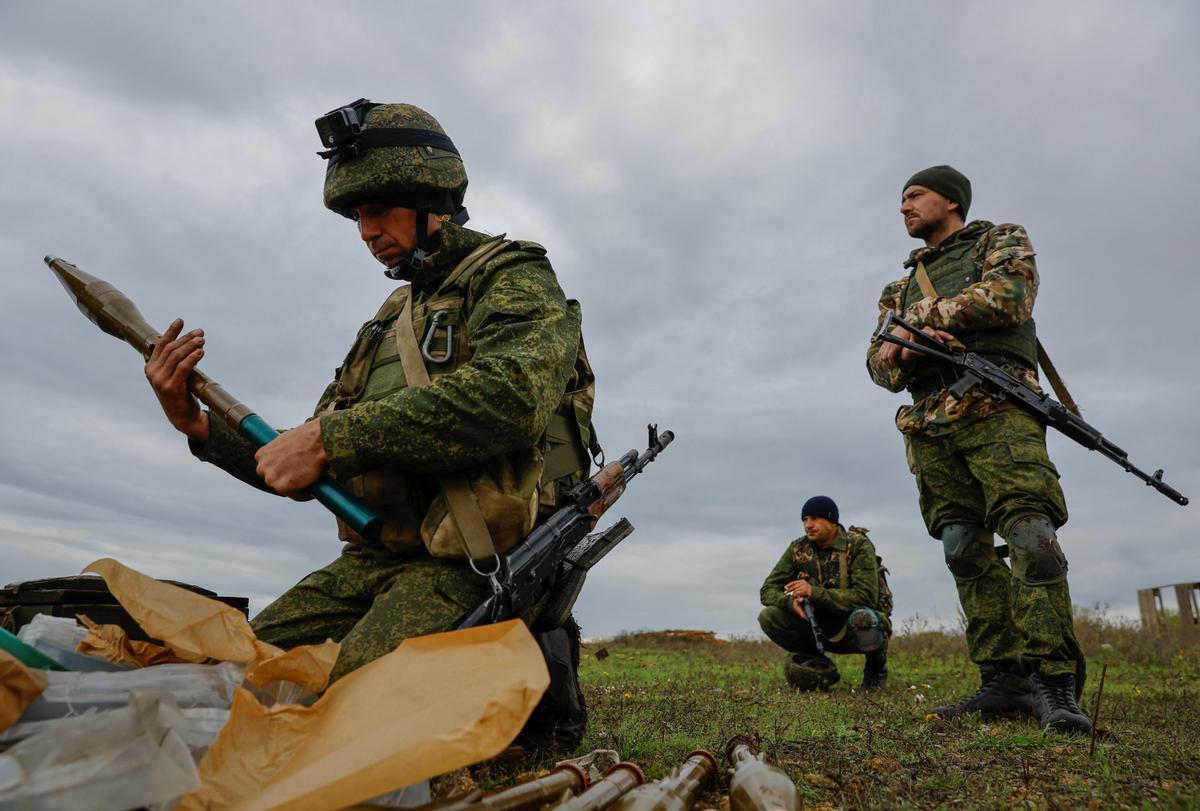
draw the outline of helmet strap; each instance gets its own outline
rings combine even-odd
[[[424,209],[418,209],[416,213],[415,229],[416,233],[416,246],[406,259],[402,259],[390,268],[385,269],[384,274],[389,278],[395,280],[403,280],[411,277],[411,275],[421,268],[428,254],[428,225],[429,211]]]

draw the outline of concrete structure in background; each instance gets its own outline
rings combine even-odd
[[[1159,633],[1167,629],[1162,592],[1172,588],[1176,595],[1181,633],[1191,637],[1200,637],[1200,582],[1187,582],[1143,589],[1138,591],[1138,602],[1143,629]]]

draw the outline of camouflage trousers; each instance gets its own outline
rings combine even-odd
[[[1066,576],[1066,562],[1053,531],[1067,522],[1068,512],[1055,468],[1046,451],[1044,427],[1026,413],[1013,409],[991,415],[941,437],[905,434],[907,459],[918,486],[921,511],[930,534],[944,542],[947,564],[955,578],[962,611],[967,621],[966,640],[974,663],[998,662],[1026,672],[1040,671],[1049,674],[1075,672],[1082,687],[1084,658],[1074,634],[1071,602]],[[1013,564],[1012,571],[995,552],[993,532],[1008,540]],[[1031,525],[1041,546],[1028,540]]]
[[[285,649],[305,644],[319,644],[330,638],[341,643],[341,651],[330,677],[332,681],[392,651],[409,637],[449,630],[458,618],[492,594],[487,581],[461,562],[431,557],[421,552],[404,558],[382,548],[348,544],[338,558],[325,567],[310,574],[260,612],[250,624],[260,639]]]
[[[812,656],[817,655],[817,646],[811,625],[788,607],[766,607],[759,613],[758,620],[764,633],[775,643],[790,653]],[[846,631],[836,641],[828,638],[822,640],[826,653],[850,654],[864,653],[868,668],[880,669],[885,665],[889,633],[882,632],[882,646],[866,652],[863,647],[873,647],[872,642],[877,642],[880,630],[876,629],[869,635],[861,634],[850,620],[852,612],[840,624],[839,632]],[[886,628],[886,623],[880,617],[877,625],[881,628]],[[869,637],[876,637],[865,645],[859,643]],[[868,608],[860,608],[855,611],[868,611],[878,613]],[[822,622],[823,630],[828,627]]]

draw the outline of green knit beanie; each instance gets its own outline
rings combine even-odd
[[[959,204],[961,214],[965,221],[971,202],[971,185],[969,179],[949,165],[937,165],[922,170],[913,175],[904,185],[902,190],[914,185],[924,186],[942,195],[952,202]]]

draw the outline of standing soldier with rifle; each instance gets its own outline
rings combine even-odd
[[[981,689],[961,701],[933,708],[930,712],[946,720],[972,711],[987,715],[1033,714],[1044,727],[1070,732],[1089,732],[1092,723],[1077,703],[1084,675],[1084,656],[1075,637],[1065,558],[1055,533],[1069,518],[1057,471],[1047,455],[1044,426],[1031,414],[978,388],[956,388],[957,374],[913,349],[890,342],[889,337],[916,340],[909,331],[897,326],[886,338],[877,333],[868,350],[867,366],[873,381],[891,391],[910,390],[914,404],[899,408],[895,422],[904,435],[909,466],[916,478],[922,514],[930,534],[943,542],[946,563],[953,576],[967,623],[966,636],[971,658],[981,668]],[[989,359],[1037,393],[1039,350],[1032,313],[1038,285],[1033,248],[1023,227],[978,220],[964,224],[972,193],[968,178],[944,164],[919,171],[904,185],[900,210],[909,235],[926,242],[907,259],[908,277],[885,286],[879,302],[880,324],[895,313],[927,335]],[[993,544],[993,532],[1007,541],[1013,569],[1006,567]]]
[[[468,180],[458,150],[432,115],[408,104],[373,104],[362,98],[316,120],[327,162],[324,205],[356,223],[358,234],[391,279],[407,280],[361,328],[309,420],[259,448],[201,408],[186,384],[203,353],[204,334],[175,321],[154,347],[145,372],[171,424],[186,436],[195,455],[258,487],[286,496],[301,497],[326,473],[383,515],[378,537],[366,536],[339,519],[342,554],[325,568],[312,573],[258,614],[252,625],[260,638],[284,648],[336,639],[342,647],[331,676],[334,680],[393,650],[407,637],[446,630],[500,589],[501,556],[517,544],[587,477],[590,451],[599,452],[590,424],[595,383],[582,345],[580,305],[564,296],[542,246],[469,231],[463,200]],[[566,626],[542,634],[559,707],[526,745],[575,747],[586,718],[575,674],[578,663],[578,629],[568,616]]]

